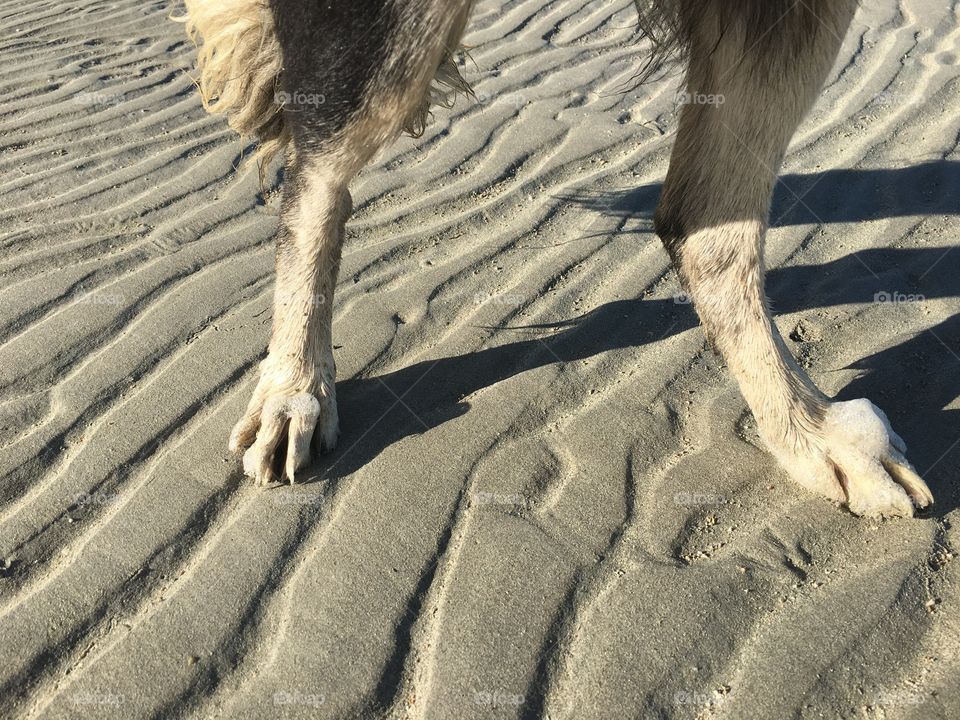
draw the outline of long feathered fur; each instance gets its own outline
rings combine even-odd
[[[665,65],[673,62],[686,60],[690,47],[691,28],[689,19],[696,16],[689,11],[695,3],[690,0],[634,0],[638,16],[638,24],[641,34],[651,41],[652,48],[644,63],[632,80],[637,84],[642,84],[658,73]],[[700,0],[700,4],[705,4],[706,0]]]
[[[762,44],[775,46],[782,52],[798,53],[804,42],[821,30],[823,25],[817,14],[810,9],[811,0],[634,0],[640,33],[652,42],[650,53],[633,80],[638,85],[650,79],[666,65],[679,61],[686,66],[698,25],[710,21],[718,28],[717,37],[722,37],[729,22],[740,22],[751,31],[743,34],[748,45],[743,48],[745,56],[749,50],[763,50]],[[773,31],[790,25],[795,22],[795,29],[787,35]]]
[[[204,106],[211,113],[225,114],[232,129],[242,136],[254,138],[259,142],[256,157],[262,175],[263,169],[291,140],[290,128],[285,121],[279,82],[282,65],[281,49],[276,35],[272,13],[267,0],[185,0],[186,15],[174,19],[185,23],[187,33],[198,46],[197,64],[200,72],[197,82]],[[403,131],[414,136],[422,135],[429,120],[431,104],[451,108],[458,94],[473,95],[472,90],[457,68],[453,49],[448,49],[437,71],[428,95],[403,126]]]
[[[446,53],[439,66],[428,94],[418,109],[404,127],[404,132],[414,137],[421,137],[429,121],[431,113],[430,109],[433,105],[448,108],[452,108],[458,95],[474,97],[473,90],[461,74],[455,62],[455,53],[448,48]]]
[[[290,131],[284,122],[278,84],[282,63],[281,51],[274,29],[272,13],[265,0],[185,0],[186,15],[175,19],[185,22],[187,34],[198,44],[197,64],[200,72],[197,83],[204,106],[211,113],[225,114],[232,129],[243,137],[254,137],[260,142],[256,158],[262,168],[290,141]]]

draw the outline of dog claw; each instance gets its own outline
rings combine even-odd
[[[235,452],[247,448],[243,455],[243,472],[259,485],[267,485],[277,480],[286,480],[293,485],[296,481],[296,473],[310,461],[312,440],[317,435],[336,431],[336,408],[334,399],[323,397],[324,403],[308,391],[291,395],[262,392],[258,388],[245,415],[236,425],[231,435],[230,449]],[[282,478],[276,478],[274,471],[276,450],[286,438],[286,457],[282,459]],[[324,404],[329,410],[324,413]]]
[[[863,399],[833,403],[828,407],[820,434],[810,444],[811,449],[804,453],[775,451],[780,462],[800,484],[847,506],[852,513],[863,516],[912,517],[916,509],[926,507],[934,502],[932,492],[903,454],[906,446],[902,439],[893,431],[885,414],[870,402]]]

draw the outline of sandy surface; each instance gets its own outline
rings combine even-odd
[[[194,54],[164,2],[27,0],[0,11],[0,717],[633,718],[960,717],[960,625],[956,528],[960,450],[960,250],[956,250],[960,201],[960,17],[942,0],[871,0],[862,8],[822,98],[795,138],[778,191],[768,249],[771,295],[782,330],[820,387],[845,399],[869,396],[890,415],[939,501],[934,512],[914,521],[860,521],[793,487],[762,449],[743,401],[705,339],[650,226],[676,123],[677,77],[619,93],[638,63],[628,1],[481,1],[467,37],[475,61],[465,69],[481,100],[439,112],[422,141],[403,139],[358,180],[335,315],[342,429],[340,451],[312,467],[309,484],[264,491],[251,486],[226,450],[227,437],[252,388],[269,331],[277,173],[261,196],[254,173],[233,170],[245,148],[220,119],[205,115],[187,73]]]

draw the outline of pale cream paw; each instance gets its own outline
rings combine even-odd
[[[829,404],[820,429],[814,438],[808,438],[803,450],[774,448],[774,454],[794,479],[806,488],[847,506],[852,513],[862,516],[911,517],[915,511],[933,503],[933,497],[928,487],[904,456],[906,447],[902,439],[893,431],[885,414],[865,398]]]
[[[320,453],[335,449],[339,433],[338,415],[333,381],[280,381],[274,373],[264,371],[244,415],[232,431],[229,444],[231,452],[243,452],[243,472],[259,484],[267,484],[277,479],[295,483],[297,472],[310,461],[312,446]],[[282,450],[285,445],[285,457],[277,457],[278,449]],[[282,469],[280,478],[275,478],[274,468]]]

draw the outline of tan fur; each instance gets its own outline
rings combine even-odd
[[[176,19],[185,23],[188,35],[198,44],[197,64],[200,74],[197,81],[204,107],[211,113],[225,114],[232,129],[242,136],[258,138],[259,143],[257,159],[261,166],[267,164],[290,140],[289,129],[284,122],[282,108],[278,103],[278,80],[282,65],[281,50],[274,31],[272,14],[264,0],[185,0],[186,15]]]

